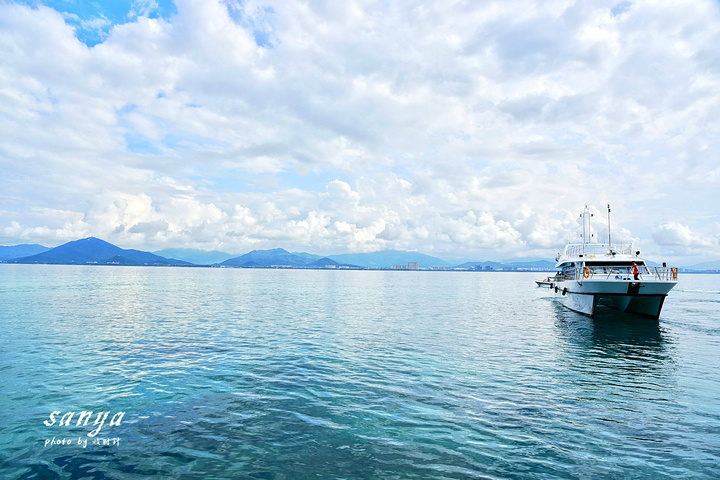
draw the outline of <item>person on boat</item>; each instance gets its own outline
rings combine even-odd
[[[633,262],[632,265],[632,272],[635,280],[638,280],[639,273],[638,268],[635,262]]]

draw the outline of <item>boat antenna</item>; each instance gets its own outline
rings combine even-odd
[[[607,206],[608,218],[608,245],[611,246],[612,246],[611,239],[610,220],[610,216],[611,208],[610,210],[610,205],[608,202]]]

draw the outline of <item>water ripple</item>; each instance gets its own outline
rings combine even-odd
[[[720,476],[720,375],[717,282],[715,277],[701,279],[709,285],[688,284],[669,298],[660,321],[640,321],[625,316],[591,319],[564,310],[534,286],[532,275],[407,272],[360,272],[4,266],[0,286],[0,313],[7,332],[0,340],[0,422],[0,473],[7,478],[204,478],[398,478],[712,478]],[[123,424],[104,428],[101,438],[120,438],[119,446],[43,446],[52,437],[86,438],[88,428],[42,425],[52,411],[86,410],[126,411]]]

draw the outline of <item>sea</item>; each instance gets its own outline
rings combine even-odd
[[[311,270],[22,265],[0,264],[0,479],[720,479],[720,275],[681,274],[657,321],[610,311],[593,319],[565,309],[533,281],[543,273]]]

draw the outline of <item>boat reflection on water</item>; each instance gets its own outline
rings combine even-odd
[[[644,318],[610,309],[600,312],[593,318],[570,310],[558,304],[556,310],[557,320],[555,324],[561,353],[559,359],[572,374],[571,383],[580,397],[593,399],[604,404],[622,405],[622,408],[636,409],[636,402],[652,402],[674,398],[677,387],[677,352],[674,340],[657,319]],[[615,418],[616,412],[610,418]]]
[[[662,327],[659,320],[639,317],[630,313],[625,313],[609,308],[598,309],[594,318],[569,310],[560,305],[556,305],[555,309],[557,320],[556,325],[561,338],[576,349],[581,349],[592,355],[602,357],[614,356],[629,362],[636,366],[642,361],[657,362],[671,362],[672,342]]]

